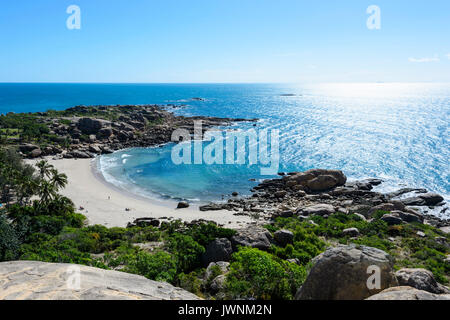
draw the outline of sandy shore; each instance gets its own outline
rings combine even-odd
[[[234,216],[232,212],[223,210],[219,211],[202,212],[195,206],[185,209],[176,209],[176,202],[170,201],[156,201],[135,197],[114,187],[95,174],[92,167],[95,163],[89,159],[80,159],[76,160],[72,159],[52,160],[48,159],[49,163],[51,164],[59,171],[66,174],[69,182],[67,186],[61,193],[72,200],[77,208],[83,207],[85,210],[77,210],[86,216],[90,225],[100,224],[110,227],[123,227],[137,218],[148,217],[160,218],[164,217],[178,219],[189,222],[198,219],[202,219],[214,221],[221,225],[231,228],[240,228],[252,222],[251,218],[244,216]],[[126,212],[126,208],[132,209]]]

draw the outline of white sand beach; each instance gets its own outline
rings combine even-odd
[[[113,186],[108,183],[94,173],[92,166],[95,162],[89,159],[68,159],[54,160],[48,159],[48,162],[52,165],[59,171],[66,174],[69,182],[66,188],[60,192],[73,201],[77,209],[83,206],[84,210],[77,210],[86,216],[90,225],[100,224],[109,227],[125,227],[128,222],[133,222],[136,218],[149,217],[159,218],[164,217],[178,219],[189,222],[193,220],[202,219],[214,221],[219,224],[229,228],[240,228],[253,221],[249,216],[234,216],[233,212],[224,210],[219,211],[201,212],[196,205],[186,209],[175,209],[177,204],[175,201],[160,201],[136,197]],[[127,207],[131,211],[126,211]]]

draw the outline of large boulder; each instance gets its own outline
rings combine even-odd
[[[233,252],[232,247],[231,241],[225,238],[216,239],[207,245],[205,251],[202,255],[201,260],[204,265],[208,265],[212,262],[223,261],[230,261],[232,252]]]
[[[237,248],[240,246],[256,248],[262,250],[268,250],[270,247],[273,240],[270,232],[266,229],[255,226],[251,226],[247,228],[239,230],[231,239],[232,247],[233,247],[233,251],[237,251]]]
[[[383,203],[381,204],[373,207],[367,212],[367,216],[370,217],[375,213],[378,211],[384,211],[388,212],[395,211],[404,211],[405,209],[405,205],[400,201],[391,201],[393,202]]]
[[[438,294],[450,294],[450,290],[436,281],[433,275],[433,273],[425,269],[413,269],[405,268],[396,272],[396,276],[400,286],[407,286],[426,291],[431,293]]]
[[[14,262],[0,262],[0,300],[156,300],[198,300],[199,298],[193,294],[164,282],[158,282],[150,280],[142,276],[78,265],[49,263],[29,261],[18,261]]]
[[[387,288],[398,284],[393,272],[393,259],[385,252],[378,249],[364,246],[348,245],[341,245],[330,249],[313,259],[313,266],[304,284],[298,291],[296,295],[296,299],[301,300],[361,300],[369,297]],[[368,285],[368,281],[373,272],[370,267],[377,266],[380,271],[380,285],[379,289],[369,289]]]
[[[42,155],[42,150],[39,148],[35,149],[30,152],[30,157],[35,158],[36,158]]]
[[[432,193],[424,193],[426,194],[421,194],[415,197],[412,197],[401,200],[405,205],[412,206],[434,206],[444,201],[444,198],[438,194]]]
[[[444,201],[444,199],[441,195],[434,193],[425,193],[427,194],[423,194],[419,195],[420,198],[424,200],[427,206],[433,206],[438,204]]]
[[[28,153],[36,149],[39,149],[39,146],[31,144],[23,144],[25,145],[20,145],[18,148],[19,151],[23,153]]]
[[[342,186],[346,184],[347,179],[343,172],[338,170],[313,169],[307,171],[298,173],[294,173],[285,178],[286,184],[291,187],[297,184],[306,187],[311,191],[317,192],[321,191],[325,191],[333,188],[337,186]]]
[[[80,118],[77,124],[79,130],[84,134],[90,135],[91,134],[97,134],[102,128],[111,126],[111,122],[104,120],[100,119],[84,118]]]
[[[317,177],[309,181],[308,180],[307,187],[312,191],[324,191],[329,190],[336,186],[337,186],[337,181],[333,176],[329,175],[321,175]]]
[[[288,244],[293,243],[294,238],[294,234],[291,231],[287,230],[279,230],[274,233],[274,238],[277,243],[278,244],[282,247],[284,247]]]
[[[389,226],[398,225],[399,225],[403,223],[403,221],[399,215],[397,214],[387,214],[382,217],[381,218],[382,221],[386,222]]]
[[[368,298],[367,300],[450,300],[450,295],[440,295],[434,294],[408,286],[401,286],[399,287],[395,287],[389,288],[379,293]]]
[[[69,153],[72,157],[73,158],[85,159],[92,158],[91,154],[90,154],[87,152],[82,151],[78,150],[74,150]]]
[[[326,215],[330,215],[335,213],[335,209],[332,205],[328,204],[317,204],[305,208],[301,208],[297,210],[297,214],[304,215],[302,216],[318,215],[322,216]]]

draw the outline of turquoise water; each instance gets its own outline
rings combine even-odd
[[[171,103],[188,104],[186,108],[174,110],[177,114],[249,118],[260,118],[257,129],[280,129],[280,171],[306,170],[312,168],[340,168],[352,179],[377,177],[385,179],[384,190],[394,189],[405,185],[426,188],[446,196],[450,194],[449,157],[450,84],[431,84],[371,83],[362,84],[271,85],[267,84],[153,84],[149,85],[73,84],[0,84],[0,113],[8,112],[43,111],[49,109],[61,109],[75,105]],[[171,160],[171,144],[160,148],[130,149],[100,158],[100,167],[108,180],[129,190],[149,196],[156,194],[172,197],[202,200],[220,199],[234,191],[246,194],[258,182],[248,180],[268,178],[260,175],[259,167],[244,165],[185,165],[175,166]],[[191,97],[202,97],[206,101],[192,101]],[[250,128],[249,124],[238,124],[242,128]]]

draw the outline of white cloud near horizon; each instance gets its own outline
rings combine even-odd
[[[450,53],[446,55],[449,60],[450,60]]]
[[[416,58],[410,57],[408,60],[409,62],[418,63],[438,62],[441,60],[437,57],[432,57],[434,58],[429,57],[421,58]]]

